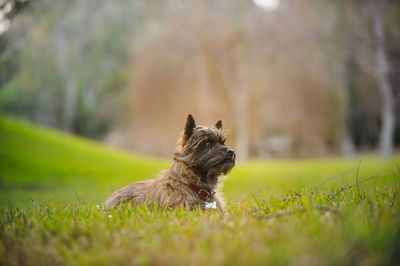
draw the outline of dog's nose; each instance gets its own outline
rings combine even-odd
[[[233,155],[234,154],[234,150],[230,148],[229,149],[228,147],[227,152],[229,155]]]

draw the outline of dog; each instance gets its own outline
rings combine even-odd
[[[189,113],[183,133],[176,146],[173,157],[173,162],[169,170],[163,171],[159,177],[155,179],[136,182],[120,189],[112,193],[105,203],[106,208],[116,207],[130,202],[134,204],[155,204],[161,208],[176,208],[181,206],[194,210],[198,208],[202,210],[210,209],[217,209],[225,213],[225,202],[219,189],[222,182],[221,176],[226,175],[235,166],[235,152],[224,144],[226,139],[222,127],[222,121],[220,120],[212,127],[196,126],[195,121]]]

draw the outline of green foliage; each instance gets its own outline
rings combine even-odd
[[[15,54],[11,61],[18,67],[9,74],[7,80],[0,80],[0,113],[22,117],[38,123],[65,129],[65,120],[71,119],[72,128],[67,130],[89,137],[100,138],[111,126],[118,126],[119,119],[126,112],[129,75],[126,74],[130,61],[130,51],[135,25],[134,9],[130,3],[112,4],[106,1],[93,1],[72,3],[68,1],[54,2],[40,1],[15,19],[8,49],[13,49]],[[71,118],[65,118],[67,108],[74,110]],[[0,60],[0,65],[6,65],[3,58],[1,53]],[[70,101],[65,100],[69,93],[73,95]],[[2,68],[10,67],[9,63]]]
[[[371,265],[394,264],[399,250],[400,198],[400,180],[394,162],[387,162],[372,158],[364,158],[358,170],[358,160],[327,159],[323,160],[254,162],[236,166],[227,180],[224,190],[228,198],[228,211],[225,216],[213,211],[199,211],[159,209],[153,206],[131,206],[108,210],[102,209],[101,204],[113,189],[137,180],[154,177],[160,168],[169,167],[166,161],[138,156],[106,148],[94,142],[5,118],[0,118],[0,173],[1,177],[0,208],[0,264],[11,265],[27,264],[32,265],[76,264],[80,265],[141,264],[185,265],[225,264],[244,265],[262,264],[267,265],[311,265],[366,264]],[[368,177],[378,174],[390,174],[369,180]],[[325,179],[334,174],[339,176],[329,179]]]

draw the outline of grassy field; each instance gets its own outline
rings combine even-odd
[[[191,212],[187,210],[160,210],[150,207],[135,207],[104,211],[99,206],[114,189],[138,180],[156,177],[160,169],[169,168],[170,160],[145,157],[105,147],[95,142],[6,118],[0,118],[0,265],[111,265],[135,265],[139,264],[166,265],[230,265],[399,265],[398,255],[400,251],[400,180],[398,166],[400,157],[387,161],[372,157],[345,159],[302,160],[296,161],[257,161],[237,165],[225,181],[224,192],[228,200],[228,214],[224,216],[214,212]]]

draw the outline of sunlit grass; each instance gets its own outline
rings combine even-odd
[[[301,197],[294,193],[277,196],[266,194],[229,206],[228,214],[223,216],[213,211],[203,212],[192,212],[184,209],[172,210],[160,210],[143,206],[104,210],[93,204],[65,204],[49,202],[42,206],[34,202],[28,211],[11,208],[2,210],[1,222],[0,263],[11,265],[20,264],[54,265],[58,264],[107,265],[113,264],[214,265],[230,264],[239,265],[265,264],[270,265],[285,265],[289,264],[306,265],[346,264],[351,265],[364,262],[370,265],[390,264],[395,259],[399,233],[399,200],[398,195],[400,188],[398,180],[382,185],[378,185],[369,189],[357,190],[353,188],[342,192],[334,199],[329,199],[329,195],[336,194],[336,190],[316,193],[309,197],[305,195]]]
[[[28,124],[0,117],[0,184],[1,188],[0,205],[6,206],[10,205],[21,206],[28,204],[30,196],[34,196],[38,201],[50,199],[60,199],[72,201],[101,201],[116,188],[141,179],[154,178],[161,168],[165,168],[169,165],[166,160],[137,156],[123,151],[110,149],[92,141],[60,133],[54,130],[38,128]]]
[[[160,169],[168,167],[171,161],[134,155],[122,151],[106,148],[94,142],[6,118],[0,118],[0,240],[0,265],[57,265],[62,264],[99,265],[120,265],[151,264],[174,265],[252,265],[256,264],[269,265],[350,265],[359,264],[372,265],[393,264],[400,249],[400,212],[399,203],[400,181],[397,157],[390,161],[372,157],[350,159],[337,159],[286,161],[259,161],[236,165],[225,182],[224,192],[228,199],[228,213],[224,216],[213,211],[194,212],[183,209],[172,210],[143,206],[134,206],[110,210],[102,209],[101,204],[114,189],[138,180],[155,177]],[[323,184],[324,179],[338,175]],[[373,180],[366,178],[377,175]]]

